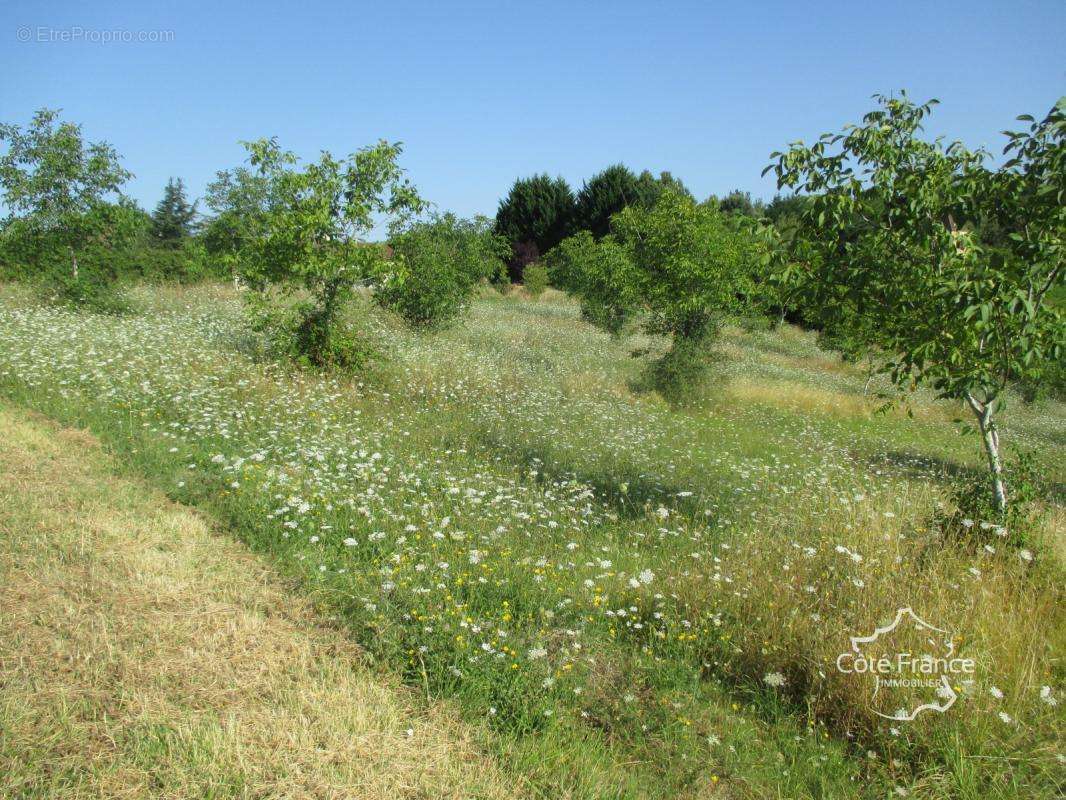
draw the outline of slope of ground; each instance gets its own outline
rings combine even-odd
[[[353,306],[350,318],[389,356],[377,371],[357,376],[303,371],[263,358],[231,289],[138,288],[135,315],[110,317],[45,307],[0,286],[0,395],[71,425],[89,429],[122,458],[122,470],[187,505],[201,508],[298,584],[372,656],[429,697],[449,699],[470,724],[493,732],[480,743],[539,796],[558,798],[921,798],[942,800],[1062,796],[1063,737],[1061,652],[1066,634],[1061,559],[1066,408],[1056,401],[1027,407],[1013,398],[1002,427],[1005,446],[1027,449],[1055,488],[1022,545],[983,525],[957,540],[946,535],[937,516],[983,469],[978,444],[951,424],[959,408],[921,393],[910,399],[913,413],[876,413],[884,383],[818,347],[814,335],[792,328],[726,329],[713,377],[679,408],[650,390],[635,350],[664,344],[638,335],[615,341],[589,327],[567,298],[480,298],[457,326],[428,335],[413,335],[369,306]],[[882,625],[905,605],[944,625],[978,666],[952,710],[900,727],[871,711],[869,681],[835,666],[850,634]]]
[[[296,599],[240,545],[214,535],[201,517],[136,483],[114,477],[108,459],[94,439],[0,405],[0,725],[0,797],[329,797],[500,797],[514,794],[449,712],[421,707],[407,691],[362,666],[360,654],[343,635],[314,626],[307,606]]]

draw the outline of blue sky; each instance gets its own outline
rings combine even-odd
[[[237,140],[277,135],[284,146],[312,158],[323,148],[343,155],[380,138],[404,141],[403,164],[427,200],[464,215],[491,214],[515,177],[542,171],[562,175],[575,186],[606,165],[620,161],[636,169],[672,170],[700,197],[738,187],[764,197],[773,196],[773,179],[759,177],[770,152],[797,138],[810,139],[858,118],[871,107],[870,94],[905,89],[916,99],[941,99],[928,131],[1000,150],[1001,132],[1019,113],[1043,114],[1066,89],[1066,2],[987,2],[768,2],[764,3],[544,2],[423,3],[303,2],[210,3],[50,2],[6,0],[0,14],[0,120],[25,123],[39,106],[61,107],[65,118],[82,123],[88,138],[112,141],[135,176],[127,192],[150,210],[169,176],[181,176],[196,196],[217,170],[241,163],[245,155]],[[87,42],[88,31],[171,31],[169,42]],[[83,41],[40,41],[79,30]]]

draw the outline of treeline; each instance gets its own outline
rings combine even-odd
[[[194,281],[218,275],[201,239],[201,219],[181,180],[172,178],[163,190],[163,198],[151,213],[123,194],[121,189],[133,175],[121,165],[120,157],[108,143],[84,141],[80,125],[59,121],[57,110],[40,110],[25,130],[10,124],[0,125],[0,139],[8,146],[0,161],[0,182],[9,214],[0,231],[0,278],[46,280],[61,293],[91,292],[83,283],[106,284],[127,277],[156,280]]]
[[[651,209],[665,191],[694,200],[693,194],[680,179],[665,170],[656,177],[647,169],[638,174],[622,164],[615,164],[604,169],[585,182],[579,191],[574,192],[565,179],[544,173],[516,180],[506,196],[500,201],[496,216],[496,232],[509,241],[512,251],[508,263],[508,276],[514,282],[523,282],[522,272],[528,264],[534,263],[569,236],[585,230],[598,239],[610,233],[611,217],[629,207]],[[713,195],[705,199],[702,204],[726,213],[783,223],[801,213],[805,198],[797,195],[777,196],[768,204],[738,189],[719,198]]]

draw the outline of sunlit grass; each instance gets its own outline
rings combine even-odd
[[[291,573],[373,653],[430,695],[456,698],[466,714],[496,730],[498,751],[545,787],[563,786],[575,796],[693,796],[882,797],[897,790],[927,797],[1056,796],[1064,744],[1056,700],[1063,684],[1055,654],[1062,645],[1061,510],[1055,506],[1042,523],[1045,546],[1026,561],[1007,548],[966,550],[941,541],[929,522],[951,476],[981,468],[979,445],[950,424],[955,410],[922,394],[912,400],[914,415],[875,413],[877,380],[817,348],[813,335],[792,329],[726,332],[722,360],[695,403],[674,409],[642,385],[642,365],[629,351],[662,344],[635,337],[617,342],[582,324],[576,306],[554,292],[536,301],[488,294],[473,305],[464,324],[431,337],[415,336],[380,318],[373,323],[394,361],[373,383],[315,375],[250,361],[234,350],[240,307],[232,293],[215,289],[142,292],[135,298],[145,313],[128,321],[91,318],[9,302],[0,313],[0,381],[10,396],[91,428],[175,497],[208,507]],[[958,634],[981,667],[955,709],[900,728],[870,714],[867,683],[832,667],[849,638],[908,605]],[[1053,402],[1030,410],[1014,403],[1003,438],[1034,448],[1052,481],[1063,481],[1063,409]]]

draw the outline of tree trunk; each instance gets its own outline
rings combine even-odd
[[[1005,511],[1007,506],[1007,496],[1005,483],[1003,477],[1003,469],[999,449],[999,440],[997,427],[993,418],[994,400],[982,403],[971,394],[967,394],[966,398],[977,419],[987,457],[994,490],[994,500],[996,509],[1001,512]]]
[[[72,275],[75,280],[78,278],[78,265],[75,253],[74,254],[73,248],[68,248],[69,250],[72,261]]]

